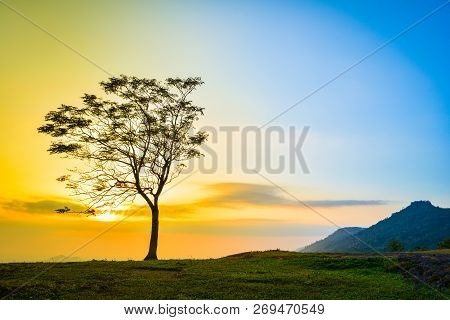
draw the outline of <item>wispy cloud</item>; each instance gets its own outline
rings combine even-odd
[[[269,185],[242,183],[220,183],[208,185],[207,188],[212,191],[215,195],[204,198],[199,201],[203,206],[218,207],[238,207],[244,205],[267,206],[298,206],[299,202],[287,198],[282,194],[279,189],[273,186]],[[322,199],[318,200],[307,200],[303,202],[314,207],[335,207],[358,206],[373,206],[386,205],[390,201],[382,200],[367,200],[345,199]]]
[[[0,201],[0,208],[6,211],[24,212],[31,213],[43,214],[54,213],[56,209],[66,206],[70,207],[72,211],[82,211],[87,208],[81,204],[69,201],[59,200],[40,200],[30,201],[12,200],[9,201]]]
[[[167,217],[185,217],[194,215],[200,208],[218,208],[241,209],[248,206],[265,207],[298,207],[299,203],[283,196],[278,189],[273,186],[268,185],[244,183],[232,182],[234,183],[219,183],[206,185],[205,187],[211,195],[203,197],[191,202],[178,204],[162,204],[159,209]],[[11,201],[0,201],[0,208],[4,210],[9,211],[46,214],[51,213],[56,209],[67,206],[74,212],[82,211],[86,208],[82,204],[74,202],[61,200],[45,200],[27,201],[13,200]],[[388,204],[390,202],[383,200],[330,199],[320,199],[316,200],[303,201],[308,205],[315,207],[322,207],[326,208],[337,207],[362,206],[379,206]],[[147,215],[150,213],[142,207],[138,215]],[[133,211],[141,208],[138,206],[131,206],[127,211]]]
[[[272,186],[268,185],[241,183],[219,183],[215,184],[211,184],[205,187],[214,194],[197,201],[204,206],[211,207],[233,207],[245,205],[276,206],[291,205],[292,201],[282,196],[277,189]]]
[[[377,206],[389,204],[389,201],[383,200],[316,200],[312,201],[305,201],[306,204],[313,207],[335,207],[356,206]]]

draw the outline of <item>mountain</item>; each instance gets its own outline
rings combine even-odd
[[[337,251],[335,246],[339,245],[340,241],[365,229],[364,228],[356,227],[344,227],[346,228],[341,228],[325,238],[303,248],[298,250],[304,252],[330,252]]]
[[[436,248],[437,244],[445,238],[450,238],[450,209],[435,207],[428,201],[414,201],[409,206],[368,228],[341,228],[326,238],[316,242],[298,251],[305,252],[366,252],[375,250],[380,251],[384,251],[388,242],[393,239],[399,240],[407,250],[413,250],[417,247],[424,247],[432,249]]]

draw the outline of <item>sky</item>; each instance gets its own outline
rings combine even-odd
[[[450,63],[450,6],[444,7],[394,40],[389,41],[446,1],[190,1],[8,1],[10,8],[0,4],[0,242],[0,261],[39,261],[70,255],[82,259],[141,259],[147,251],[151,215],[139,201],[94,217],[55,214],[53,210],[66,204],[81,205],[55,179],[73,165],[73,161],[49,155],[46,151],[50,140],[37,132],[45,114],[61,104],[79,105],[84,92],[101,94],[98,83],[113,75],[124,74],[163,80],[168,77],[201,76],[205,84],[191,97],[195,103],[206,108],[199,125],[217,129],[218,135],[207,143],[210,151],[204,161],[209,165],[217,158],[217,166],[213,172],[200,172],[180,177],[178,184],[170,186],[162,199],[159,256],[163,258],[210,258],[251,250],[282,249],[293,250],[325,236],[340,226],[369,226],[417,200],[429,200],[440,207],[450,207],[450,94],[449,85]],[[355,66],[267,125],[263,131],[274,126],[289,136],[289,128],[294,128],[296,142],[302,129],[310,127],[301,149],[309,172],[303,172],[297,162],[295,172],[270,173],[262,167],[261,175],[245,172],[241,164],[245,153],[252,162],[257,154],[252,141],[243,147],[242,132],[246,127],[260,127],[353,65]],[[288,144],[274,141],[269,152],[272,161],[289,153]],[[231,144],[222,128],[226,126],[238,127]],[[387,45],[360,63],[354,64],[388,41]],[[320,215],[303,206],[295,198],[312,206]],[[121,223],[114,225],[131,212],[135,214]]]

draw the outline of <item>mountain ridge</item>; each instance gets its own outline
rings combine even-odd
[[[297,251],[304,252],[354,252],[385,251],[387,244],[390,240],[398,240],[402,243],[406,250],[413,250],[418,247],[423,247],[431,249],[436,248],[437,244],[445,238],[450,236],[450,209],[442,208],[432,205],[430,201],[423,200],[419,201],[413,201],[410,205],[369,227],[357,229],[359,227],[341,228],[325,238],[315,242]]]

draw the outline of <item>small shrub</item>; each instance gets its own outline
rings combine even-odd
[[[404,251],[404,247],[402,243],[398,240],[393,239],[388,242],[386,249],[386,251],[391,252],[397,252]]]
[[[450,249],[450,238],[445,238],[447,239],[443,239],[440,243],[439,242],[437,248],[440,249]]]

